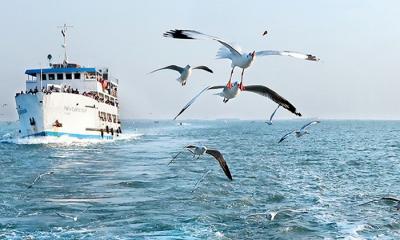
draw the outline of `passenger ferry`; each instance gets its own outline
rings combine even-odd
[[[28,69],[24,72],[27,76],[25,91],[18,92],[15,97],[17,110],[19,118],[19,133],[21,137],[52,136],[58,137],[63,136],[78,138],[113,139],[117,137],[122,133],[119,115],[118,88],[118,79],[111,77],[108,68],[83,67],[75,63],[67,62],[66,33],[69,26],[63,25],[61,29],[64,40],[63,46],[65,51],[63,63],[51,64],[52,56],[48,54],[49,68]]]

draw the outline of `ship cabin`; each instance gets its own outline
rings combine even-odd
[[[110,105],[118,107],[118,101],[117,97],[118,87],[118,79],[112,78],[109,74],[108,68],[93,68],[81,67],[80,65],[72,63],[65,64],[51,64],[50,68],[36,69],[29,69],[24,72],[28,78],[26,81],[26,93],[30,93],[41,92],[46,93],[57,92],[61,92],[77,94],[82,94],[94,98],[100,102],[103,102]]]

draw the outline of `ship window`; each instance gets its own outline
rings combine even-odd
[[[54,80],[55,79],[55,75],[53,74],[49,74],[48,77],[49,75],[49,80]]]
[[[57,76],[57,80],[63,80],[63,74],[62,73],[58,73]]]
[[[80,73],[74,73],[74,79],[80,79],[81,78]]]
[[[46,80],[47,78],[46,79],[47,75],[45,74],[40,75],[42,76],[42,80]]]
[[[85,79],[88,80],[95,80],[96,78],[96,73],[94,72],[87,72],[89,73],[85,73]]]
[[[103,121],[107,121],[106,118],[106,113],[102,112],[100,112],[100,119]]]
[[[66,79],[70,79],[68,80],[72,79],[72,74],[70,73],[66,73]]]
[[[104,115],[106,114],[104,112],[100,112],[99,110],[98,115],[99,113],[99,117],[101,121],[105,121]]]

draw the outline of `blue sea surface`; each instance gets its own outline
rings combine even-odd
[[[0,239],[400,239],[400,212],[394,207],[398,204],[394,201],[380,199],[387,196],[400,197],[400,121],[324,121],[309,128],[310,134],[297,138],[293,135],[278,145],[279,138],[289,131],[299,128],[308,120],[276,121],[270,126],[261,121],[185,121],[181,124],[173,121],[123,121],[124,137],[114,141],[82,140],[63,138],[19,139],[14,136],[18,129],[17,123],[0,122]],[[191,155],[186,153],[179,155],[174,163],[168,165],[172,157],[189,144],[196,144],[218,149],[223,153],[233,176],[233,181],[228,180],[216,161],[209,155],[194,160]],[[209,170],[202,181],[194,188],[195,184]],[[39,175],[48,172],[30,186]]]

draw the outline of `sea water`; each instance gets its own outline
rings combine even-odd
[[[65,138],[20,139],[16,137],[17,123],[0,123],[0,239],[338,239],[400,239],[400,212],[395,208],[396,202],[378,199],[387,196],[400,197],[400,121],[324,121],[309,128],[310,133],[300,138],[293,136],[278,144],[279,139],[287,132],[301,127],[308,120],[284,121],[275,121],[271,127],[262,121],[185,121],[181,124],[175,121],[136,121],[123,121],[123,138],[114,141],[84,140]],[[233,181],[229,181],[213,157],[204,155],[197,159],[185,152],[179,155],[173,163],[169,165],[170,160],[188,144],[204,145],[222,151],[233,177]],[[197,182],[203,176],[202,181],[194,188]],[[40,174],[45,174],[35,181]]]

